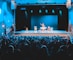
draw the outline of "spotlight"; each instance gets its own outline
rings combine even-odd
[[[54,9],[52,9],[52,13],[55,13]]]
[[[26,10],[25,13],[26,17],[28,14]]]
[[[62,10],[59,10],[59,14],[62,15]]]
[[[46,8],[45,13],[48,13],[48,10]]]
[[[41,11],[43,10],[39,10],[39,13],[43,12]]]
[[[33,13],[33,10],[31,10],[31,13]]]
[[[5,28],[5,26],[6,25],[2,24],[2,28]]]
[[[2,11],[1,12],[1,7],[0,10],[0,15]]]
[[[21,8],[21,10],[26,10],[26,8]]]

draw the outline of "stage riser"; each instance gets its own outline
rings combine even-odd
[[[59,34],[53,33],[55,34],[51,33],[49,34],[47,33],[26,33],[22,34],[15,34],[15,36],[63,36],[68,37],[68,34]]]

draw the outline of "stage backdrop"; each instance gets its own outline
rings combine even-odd
[[[53,27],[54,30],[58,30],[58,16],[56,15],[41,15],[43,16],[39,15],[37,16],[31,16],[31,30],[34,30],[34,26],[37,26],[38,30],[40,29],[40,23],[44,23],[46,27],[51,26],[49,27]]]

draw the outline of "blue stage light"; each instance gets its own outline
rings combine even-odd
[[[45,13],[48,13],[48,10],[46,8]]]
[[[26,10],[26,8],[21,8],[21,10]]]
[[[33,10],[31,10],[31,13],[33,13]]]
[[[59,10],[59,14],[62,15],[62,10]]]
[[[25,13],[26,17],[28,14],[26,10]]]
[[[56,10],[52,9],[52,13],[55,13],[55,11]]]
[[[42,13],[42,10],[39,10],[39,13]]]

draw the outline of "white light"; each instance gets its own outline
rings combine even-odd
[[[71,6],[71,0],[67,0],[66,5],[67,8],[70,8]]]
[[[2,25],[3,29],[5,26],[3,23]]]
[[[33,13],[33,10],[31,10],[31,13]]]
[[[43,12],[41,11],[43,10],[39,10],[39,13]]]
[[[0,10],[0,15],[2,11],[1,12],[1,7]]]
[[[48,10],[46,8],[45,12],[48,13]]]

